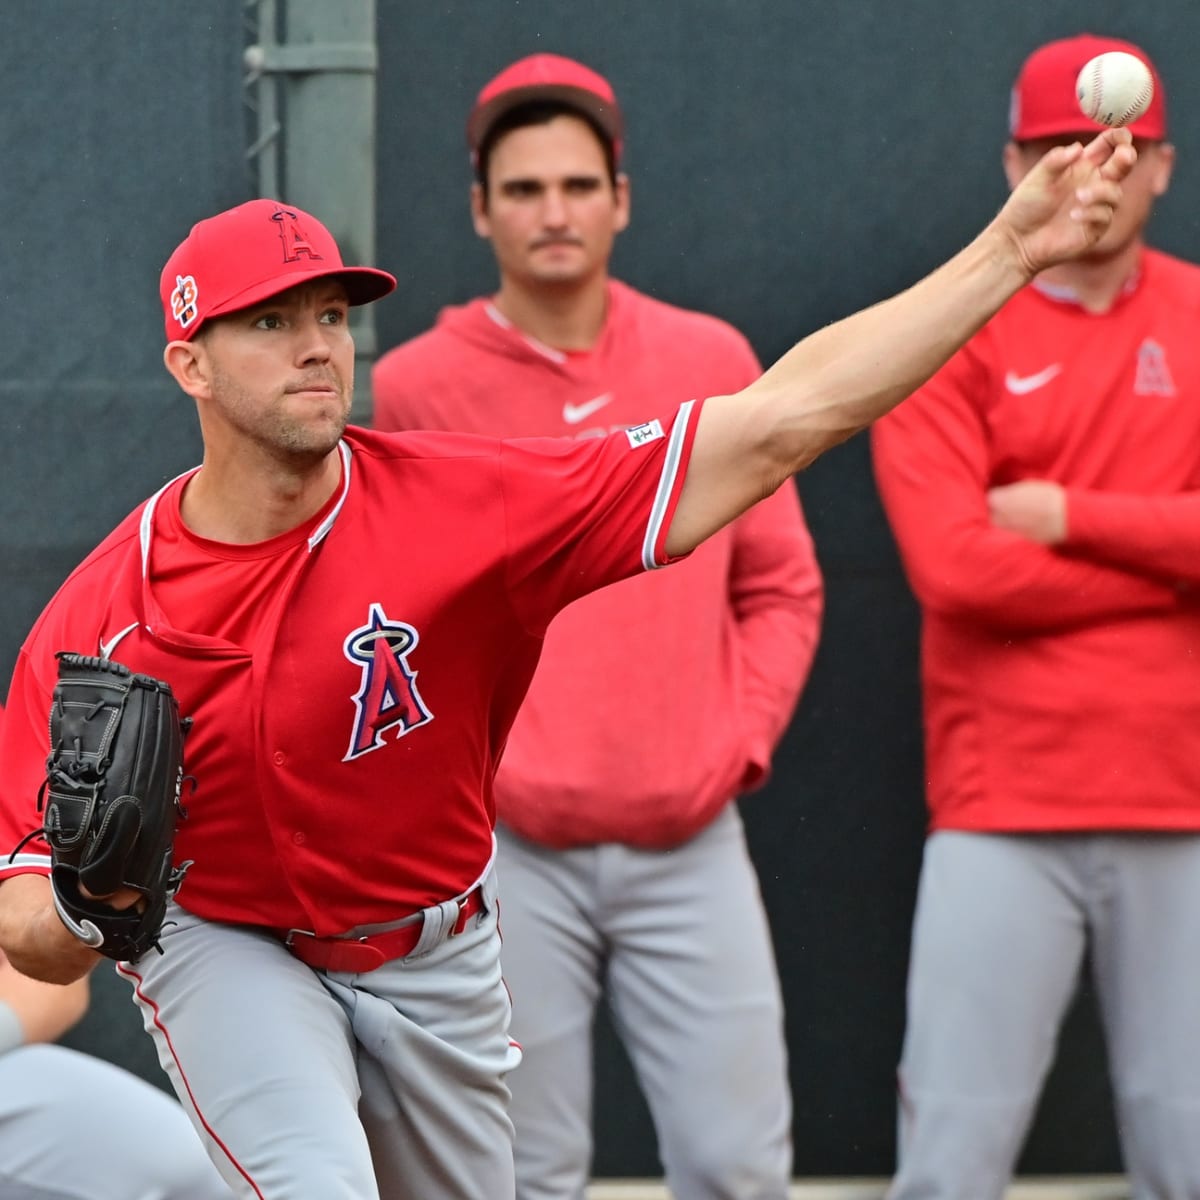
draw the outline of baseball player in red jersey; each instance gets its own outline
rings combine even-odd
[[[495,786],[504,913],[503,971],[514,999],[512,1034],[522,1047],[522,1066],[510,1077],[518,1195],[523,1200],[583,1200],[591,1159],[592,1030],[599,993],[604,992],[650,1105],[672,1194],[697,1200],[738,1197],[785,1200],[791,1170],[790,1103],[780,995],[769,931],[733,796],[761,783],[811,664],[819,629],[823,585],[793,487],[783,487],[711,538],[679,567],[609,587],[574,604],[553,621],[532,687],[513,726]],[[610,84],[581,63],[540,53],[512,64],[484,88],[470,117],[468,139],[477,170],[472,199],[476,229],[491,242],[501,274],[498,294],[442,313],[435,328],[383,357],[372,376],[377,428],[458,429],[494,436],[601,436],[661,415],[693,397],[738,392],[761,372],[745,339],[720,320],[664,305],[607,276],[612,241],[629,219],[629,183],[619,169],[623,120]]]
[[[36,622],[17,659],[0,753],[0,844],[17,845],[33,825],[48,749],[47,715],[59,649],[95,650],[170,684],[192,726],[185,765],[196,782],[174,852],[192,865],[156,952],[122,965],[166,1069],[224,1177],[239,1197],[336,1200],[502,1200],[515,1194],[506,1076],[520,1054],[508,1038],[509,1002],[500,973],[493,852],[493,774],[554,614],[591,590],[684,557],[819,455],[901,401],[1041,268],[1083,252],[1108,228],[1135,153],[1121,130],[1050,152],[967,249],[903,294],[809,336],[740,394],[684,402],[675,412],[599,439],[511,439],[436,432],[388,434],[348,428],[354,356],[346,312],[395,286],[386,272],[344,266],[333,238],[314,217],[274,200],[256,200],[198,223],[170,257],[162,275],[167,370],[198,407],[204,461],[137,508],[70,576]],[[0,867],[0,945],[23,974],[68,983],[94,967],[99,957],[59,919],[48,878],[48,847],[32,840]]]
[[[158,1089],[113,1064],[53,1043],[83,1018],[89,1003],[89,980],[84,976],[63,987],[31,979],[19,974],[0,951],[0,1196],[12,1200],[54,1200],[78,1197],[101,1200],[228,1200],[231,1194],[214,1169],[181,1108]]]
[[[1125,1162],[1137,1197],[1200,1197],[1200,1147],[1194,1131],[1200,1099],[1200,701],[1199,510],[1200,468],[1200,269],[1145,247],[1142,228],[1172,175],[1162,85],[1158,80],[1153,104],[1131,127],[1140,152],[1116,220],[1088,256],[1048,271],[1019,294],[918,393],[874,429],[875,462],[882,495],[924,617],[922,654],[930,824],[913,933],[907,1031],[900,1070],[902,1145],[892,1200],[1000,1198],[1014,1168],[1086,950],[1100,1001]],[[1088,134],[1070,90],[1078,70],[1095,54],[1115,48],[1146,56],[1126,43],[1084,35],[1043,46],[1028,59],[1017,79],[1005,166],[1014,187],[1049,146]]]

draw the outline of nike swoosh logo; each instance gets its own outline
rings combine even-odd
[[[1021,376],[1010,370],[1005,377],[1005,387],[1011,393],[1017,395],[1023,395],[1034,391],[1044,386],[1060,374],[1062,370],[1062,364],[1054,363],[1033,375]]]
[[[102,659],[109,659],[112,652],[122,639],[138,627],[138,622],[135,621],[124,629],[120,631],[116,634],[106,643],[101,635],[99,642],[99,652]]]
[[[580,405],[564,403],[562,414],[565,422],[573,425],[579,423],[594,413],[607,406],[614,398],[612,393],[606,393]]]

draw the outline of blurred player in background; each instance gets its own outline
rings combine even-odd
[[[53,1043],[85,1016],[91,988],[87,976],[65,986],[33,980],[16,972],[0,950],[0,1200],[229,1200],[231,1194],[213,1167],[184,1112],[174,1100],[135,1075],[98,1058]]]
[[[519,1196],[524,1200],[582,1199],[592,1158],[592,1032],[597,1002],[603,993],[650,1106],[671,1191],[690,1200],[784,1200],[791,1166],[790,1105],[780,992],[766,917],[734,798],[761,785],[813,659],[821,617],[822,581],[794,487],[786,485],[715,536],[678,568],[630,580],[578,601],[554,620],[531,688],[510,735],[496,783],[504,943],[502,966],[514,998],[513,1035],[523,1048],[522,1067],[511,1076]],[[739,391],[761,372],[746,339],[721,320],[662,304],[609,277],[613,240],[629,222],[629,181],[621,171],[622,117],[610,84],[587,67],[556,55],[538,54],[510,65],[484,88],[467,122],[476,175],[471,198],[475,230],[493,246],[501,280],[496,294],[443,312],[434,328],[381,358],[372,376],[377,428],[463,430],[495,436],[599,437],[664,415],[692,397]]]
[[[1019,294],[922,389],[872,430],[878,482],[923,619],[922,661],[930,822],[913,931],[907,1030],[900,1069],[900,1157],[891,1200],[998,1199],[1011,1176],[1054,1051],[1057,1032],[1088,955],[1106,1032],[1118,1126],[1135,1197],[1200,1198],[1200,690],[1200,348],[1200,269],[1146,247],[1143,230],[1172,173],[1161,80],[1151,105],[1131,127],[1140,154],[1109,232],[1085,257],[1045,272]],[[1091,136],[1095,129],[1074,104],[1073,80],[1087,59],[1110,48],[1145,54],[1122,42],[1082,35],[1041,47],[1026,61],[1015,84],[1004,167],[1014,188],[1049,147]]]

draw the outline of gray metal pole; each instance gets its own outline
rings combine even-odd
[[[375,249],[375,131],[377,55],[374,0],[264,0],[261,27],[261,42],[247,49],[247,67],[263,72],[265,88],[272,77],[282,81],[278,107],[266,105],[270,119],[279,118],[278,154],[266,153],[260,165],[260,193],[294,204],[320,217],[334,235],[348,264],[373,264]],[[373,313],[370,306],[352,310],[352,327],[356,343],[356,385],[352,420],[363,424],[371,420],[370,366],[378,352]],[[271,30],[277,5],[283,14],[282,35],[276,44]],[[269,193],[263,185],[271,181],[278,190]]]

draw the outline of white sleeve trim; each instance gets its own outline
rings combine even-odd
[[[684,442],[693,417],[694,401],[688,401],[681,404],[669,438],[659,482],[645,534],[642,555],[643,568],[647,571],[657,570],[666,565],[657,562],[655,558],[655,547],[661,534],[681,463]]]
[[[34,871],[49,874],[53,862],[49,855],[22,851],[10,857],[6,854],[0,857],[0,880],[10,876]]]

